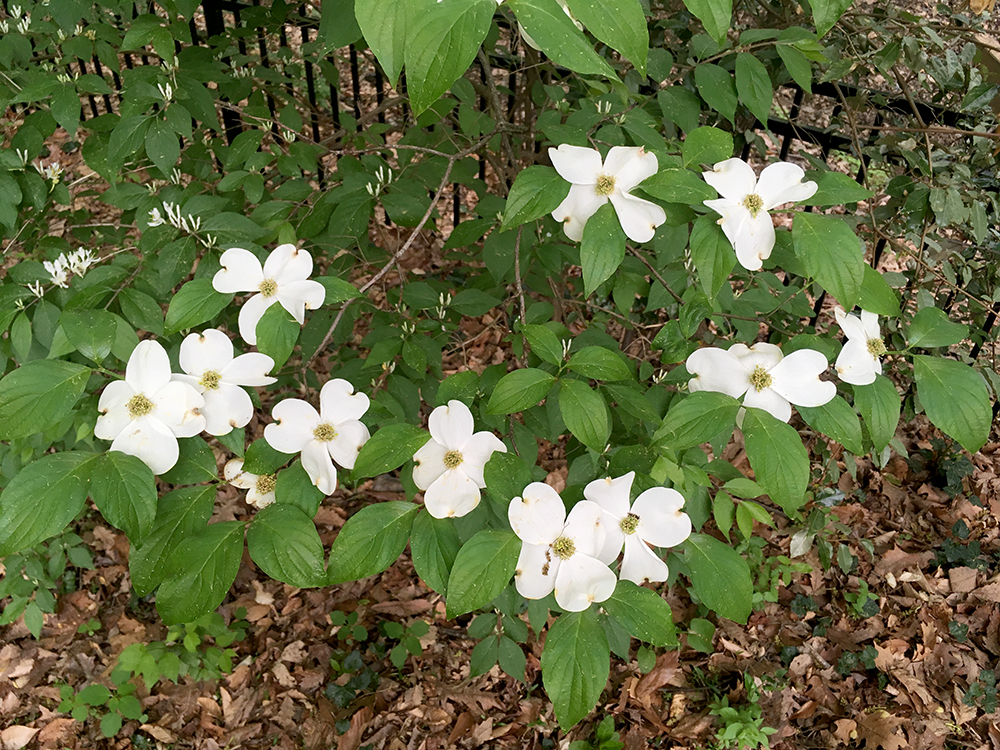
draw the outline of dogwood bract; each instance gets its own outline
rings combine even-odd
[[[836,394],[835,383],[820,380],[818,376],[828,368],[828,361],[822,353],[808,349],[797,350],[786,357],[776,345],[760,342],[751,347],[738,342],[727,350],[711,347],[698,349],[687,358],[686,367],[695,377],[688,382],[690,391],[706,390],[725,393],[736,398],[745,395],[742,405],[766,410],[778,419],[788,422],[791,416],[791,404],[809,407],[820,406],[830,401]]]
[[[193,437],[205,428],[206,421],[200,410],[204,405],[204,398],[189,384],[172,380],[169,358],[163,346],[153,340],[143,340],[134,348],[126,366],[125,379],[107,384],[98,403],[100,414],[94,429],[95,437],[113,442],[110,449],[138,457],[157,475],[164,473],[175,465],[179,456],[178,437]]]
[[[273,406],[272,415],[275,422],[265,427],[264,436],[268,444],[277,451],[288,454],[301,453],[302,466],[316,487],[326,495],[332,494],[337,488],[337,476],[334,462],[347,469],[352,469],[361,448],[370,436],[367,427],[359,420],[368,410],[371,401],[364,393],[355,393],[352,385],[344,379],[331,379],[323,386],[320,393],[320,408],[318,412],[312,405],[301,399],[286,399]]]
[[[527,599],[540,599],[554,591],[557,604],[566,611],[584,611],[594,602],[606,601],[613,593],[618,580],[610,568],[598,558],[604,544],[605,534],[601,507],[588,500],[579,501],[567,515],[559,494],[551,487],[541,482],[533,482],[525,488],[521,497],[512,498],[508,511],[508,518],[514,532],[523,542],[515,573],[515,585],[518,592]]]
[[[203,332],[189,334],[181,344],[179,354],[180,365],[185,374],[173,374],[171,379],[192,385],[204,398],[204,405],[201,411],[206,420],[205,431],[213,435],[224,435],[249,423],[254,413],[254,407],[250,397],[241,386],[261,387],[276,382],[276,378],[266,375],[274,366],[274,360],[265,354],[253,352],[234,357],[233,345],[228,336],[219,330],[211,329]]]
[[[714,165],[713,171],[703,173],[703,178],[723,197],[704,201],[705,205],[721,215],[720,223],[725,234],[733,246],[740,264],[748,270],[760,270],[762,261],[770,256],[775,240],[775,232],[769,211],[782,204],[806,200],[818,190],[818,184],[812,181],[802,181],[805,172],[796,165],[785,162],[773,163],[763,169],[758,179],[750,166],[739,158],[731,158]],[[822,248],[815,248],[815,252],[823,252]]]
[[[243,471],[243,458],[233,458],[224,466],[223,473],[226,480],[235,487],[248,490],[246,497],[247,503],[261,509],[275,502],[276,475],[258,475]]]
[[[484,431],[474,433],[474,418],[469,408],[461,401],[451,400],[447,405],[435,408],[429,417],[428,426],[431,439],[414,454],[413,480],[417,487],[425,492],[424,502],[429,513],[436,518],[461,517],[475,509],[481,500],[481,489],[485,487],[484,467],[494,452],[507,452],[502,441],[490,432]]]
[[[882,373],[881,358],[887,350],[881,336],[877,315],[863,309],[859,317],[838,308],[835,311],[836,320],[848,338],[836,360],[835,367],[840,378],[845,382],[856,385],[865,385],[873,383],[877,375]]]
[[[605,515],[605,543],[598,557],[604,564],[616,560],[624,545],[624,555],[619,574],[620,578],[637,584],[666,581],[669,574],[668,565],[647,546],[672,547],[687,539],[692,530],[691,520],[682,510],[685,500],[675,489],[655,487],[642,492],[630,506],[630,494],[635,472],[630,472],[620,477],[594,480],[585,487],[584,497],[600,506]]]
[[[633,196],[630,191],[659,170],[656,156],[640,147],[612,147],[603,163],[599,150],[563,144],[556,148],[549,148],[548,153],[557,173],[572,184],[568,195],[552,214],[553,219],[563,223],[565,234],[574,241],[582,240],[585,223],[599,208],[610,200],[626,235],[635,242],[648,242],[654,235],[655,229],[666,221],[665,212],[661,207],[649,201]]]
[[[323,305],[325,298],[325,288],[319,282],[308,279],[314,269],[310,252],[285,243],[272,250],[262,267],[258,258],[250,251],[240,248],[229,248],[220,257],[222,268],[213,278],[213,288],[222,293],[258,292],[243,304],[238,317],[240,336],[250,345],[256,345],[256,328],[260,319],[271,305],[277,302],[294,317],[300,325],[304,323],[305,309],[316,309]]]

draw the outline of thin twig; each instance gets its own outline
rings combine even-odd
[[[520,319],[522,326],[526,325],[526,308],[525,297],[522,283],[520,263],[520,248],[523,225],[518,227],[517,237],[515,241],[514,250],[515,286],[519,302],[520,312]]]
[[[650,262],[635,247],[628,246],[629,251],[645,265],[652,275],[678,303],[683,303],[683,298],[672,289],[662,276]]]

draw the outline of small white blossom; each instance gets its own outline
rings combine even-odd
[[[452,400],[446,405],[435,408],[430,415],[428,426],[432,438],[414,454],[413,479],[418,488],[425,491],[424,502],[429,513],[436,518],[465,516],[479,505],[481,498],[480,490],[486,486],[483,473],[485,465],[494,452],[507,452],[503,442],[490,432],[482,431],[474,434],[474,418],[469,408],[462,401]]]
[[[107,384],[99,399],[99,416],[94,431],[97,438],[112,441],[110,449],[138,457],[157,475],[165,473],[176,464],[179,454],[178,437],[193,437],[205,428],[205,419],[199,411],[204,404],[204,398],[190,385],[171,380],[169,356],[161,344],[151,340],[143,340],[133,351],[126,366],[125,379]]]
[[[90,266],[97,262],[97,258],[92,253],[89,249],[80,247],[68,256],[69,269],[73,274],[81,277],[85,275]]]
[[[326,495],[332,494],[337,488],[337,474],[333,461],[347,469],[352,469],[362,446],[370,438],[370,432],[360,419],[368,410],[370,402],[364,393],[355,393],[352,385],[344,379],[331,379],[321,388],[319,412],[305,400],[290,398],[275,405],[272,411],[274,422],[265,428],[264,436],[268,444],[277,451],[288,454],[301,453],[302,466],[316,487]]]
[[[846,314],[842,308],[835,308],[836,319],[848,339],[836,360],[835,367],[840,378],[845,382],[855,385],[866,385],[874,382],[877,375],[882,373],[881,357],[887,350],[881,336],[877,314],[862,309],[859,317],[852,314]]]
[[[69,270],[68,263],[64,255],[60,255],[56,261],[44,261],[43,266],[50,275],[51,279],[51,283],[62,288],[68,288],[69,284],[68,277]]]
[[[157,83],[157,87],[165,103],[169,103],[173,97],[173,86],[168,82],[164,83]]]
[[[148,223],[150,227],[154,227],[164,225],[166,223],[161,214],[159,208],[154,208],[149,211],[149,216]]]
[[[513,498],[508,508],[508,519],[514,532],[523,541],[515,572],[515,588],[527,599],[540,599],[554,591],[557,604],[566,611],[584,611],[593,603],[605,601],[613,594],[617,581],[611,569],[598,558],[606,540],[601,507],[588,500],[579,501],[567,515],[562,499],[552,487],[539,481],[527,485],[521,496]]]
[[[277,301],[302,325],[306,309],[318,309],[325,301],[325,289],[319,282],[307,279],[312,274],[313,264],[310,252],[285,243],[272,251],[263,265],[253,253],[241,248],[229,248],[220,257],[222,268],[213,278],[213,287],[221,293],[258,292],[244,303],[239,314],[239,328],[241,336],[248,344],[255,345],[257,324],[267,309]]]
[[[561,177],[572,183],[568,196],[552,213],[553,219],[563,223],[565,234],[574,241],[582,240],[585,223],[601,206],[610,201],[614,207],[625,234],[634,242],[646,242],[652,239],[656,228],[665,222],[667,216],[661,207],[649,201],[633,196],[630,191],[659,170],[656,156],[640,147],[612,147],[603,163],[599,150],[563,144],[556,148],[549,148],[548,153],[554,167]]]
[[[240,489],[247,489],[246,502],[261,510],[276,501],[275,493],[276,481],[276,475],[258,475],[243,471],[244,460],[240,458],[232,458],[224,467],[223,471],[225,479],[232,485]]]
[[[27,288],[31,291],[33,295],[40,299],[44,296],[44,290],[40,281],[35,281],[27,285]]]

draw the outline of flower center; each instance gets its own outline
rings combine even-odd
[[[762,365],[756,365],[749,377],[750,384],[759,392],[771,386],[773,382],[772,376],[766,371]]]
[[[551,545],[552,550],[556,556],[563,560],[571,558],[575,553],[575,543],[570,537],[560,536]]]
[[[874,357],[879,357],[884,355],[887,353],[887,349],[884,343],[881,339],[873,338],[867,341],[867,351]]]
[[[636,533],[636,530],[640,520],[639,516],[629,512],[620,522],[620,530],[626,535],[632,535]]]
[[[758,194],[752,193],[746,196],[743,201],[743,205],[748,209],[754,219],[755,219],[763,208],[764,204],[763,199]]]
[[[221,377],[220,373],[216,371],[205,371],[199,382],[200,385],[207,390],[215,390],[219,388]]]
[[[143,394],[139,393],[130,398],[126,405],[127,411],[132,419],[136,419],[146,415],[152,411],[154,407],[153,402],[148,397]]]
[[[599,196],[609,196],[614,192],[616,184],[616,179],[614,176],[605,174],[599,174],[597,177],[595,187],[595,193]]]
[[[272,279],[264,279],[259,286],[259,290],[263,297],[267,298],[276,294],[278,287],[277,282]]]
[[[443,462],[446,468],[450,470],[456,468],[462,464],[464,459],[462,453],[456,450],[450,450],[445,453],[443,457]]]
[[[333,425],[328,423],[322,423],[314,429],[313,434],[315,439],[320,442],[329,442],[335,439],[338,434]]]
[[[262,495],[270,493],[274,491],[276,486],[276,476],[272,474],[267,474],[258,476],[255,485],[257,492]]]

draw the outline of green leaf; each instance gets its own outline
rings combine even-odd
[[[347,281],[337,277],[331,276],[321,276],[314,279],[322,284],[326,290],[326,294],[324,304],[329,305],[344,302],[348,300],[358,298],[360,294],[355,286]]]
[[[152,120],[145,136],[145,146],[147,155],[156,167],[165,175],[169,177],[180,156],[180,145],[177,133],[164,121],[157,117]]]
[[[612,203],[607,202],[586,222],[580,247],[581,262],[586,297],[592,294],[596,288],[614,274],[623,261],[626,248],[626,237]]]
[[[866,200],[875,194],[865,188],[849,175],[834,171],[826,171],[824,172],[811,172],[807,173],[807,179],[816,182],[818,186],[817,192],[810,198],[802,201],[803,205],[828,206],[841,205]]]
[[[172,574],[161,583],[156,596],[156,608],[164,622],[168,625],[192,622],[212,611],[222,603],[238,572],[243,551],[244,523],[236,521],[211,524],[196,532],[180,543],[171,555],[168,564]]]
[[[682,450],[702,444],[721,434],[723,430],[731,430],[735,423],[736,415],[740,407],[739,401],[725,394],[709,391],[697,391],[671,406],[660,427],[654,435],[654,443],[661,444],[677,450]]]
[[[698,272],[699,283],[709,300],[714,300],[728,280],[736,261],[736,257],[731,244],[718,224],[710,215],[699,216],[693,225],[690,241],[690,248],[692,260]]]
[[[851,309],[859,302],[865,264],[860,240],[843,218],[804,212],[795,213],[792,232],[795,255],[804,263],[808,274],[818,282],[837,299],[845,309]]]
[[[449,305],[450,309],[462,315],[469,317],[480,317],[500,304],[501,299],[478,289],[464,289],[456,294]]]
[[[822,37],[832,28],[843,14],[852,4],[852,0],[812,0],[811,5],[813,17],[816,27],[817,36]]]
[[[101,455],[95,464],[91,474],[91,497],[107,521],[117,528],[122,529],[134,544],[140,544],[152,530],[157,508],[157,494],[154,476],[148,466],[139,458],[116,451],[110,451]]]
[[[59,360],[35,360],[24,364],[0,379],[0,440],[12,440],[40,433],[60,422],[70,413],[85,389],[91,370],[83,365]]]
[[[145,136],[151,122],[154,118],[143,114],[120,119],[110,135],[107,150],[107,159],[109,168],[115,172],[119,171],[129,157],[136,153],[140,146],[144,144]]]
[[[119,317],[103,310],[67,310],[60,317],[60,324],[70,344],[85,357],[99,364],[110,354],[115,341]]]
[[[525,410],[535,405],[547,395],[556,379],[552,374],[533,368],[524,368],[508,373],[497,383],[486,409],[486,414],[508,414]]]
[[[258,322],[256,330],[258,350],[272,358],[275,363],[275,369],[281,368],[288,359],[295,347],[302,327],[281,304],[272,304],[265,312]]]
[[[395,86],[398,81],[403,64],[410,13],[410,2],[403,1],[387,4],[381,0],[355,0],[355,16],[366,41],[381,65],[391,85]]]
[[[355,17],[355,0],[322,0],[319,30],[316,41],[320,43],[321,57],[338,49],[352,44],[361,38],[362,32]],[[395,79],[390,83],[395,84]]]
[[[893,437],[899,420],[901,404],[901,399],[891,381],[882,375],[876,375],[875,381],[868,385],[854,386],[855,405],[865,421],[876,452],[881,452]]]
[[[63,531],[83,508],[88,492],[92,465],[98,454],[79,452],[61,452],[43,456],[20,470],[0,494],[0,558],[31,547]]]
[[[251,474],[260,475],[274,474],[278,469],[289,461],[289,455],[276,450],[267,442],[266,438],[262,437],[256,440],[246,449],[242,470]]]
[[[809,478],[809,461],[808,454],[797,431],[789,425],[777,419],[763,409],[747,408],[742,427],[745,437],[747,456],[755,473],[756,481],[774,501],[789,515],[794,515],[805,501],[805,494]]]
[[[634,637],[649,644],[666,648],[677,648],[677,638],[670,605],[655,592],[626,580],[619,580],[611,598],[601,603],[602,608]]]
[[[401,423],[387,425],[378,429],[362,448],[356,460],[353,475],[357,478],[371,477],[391,472],[413,457],[416,452],[430,440],[429,434],[424,430],[414,425]]]
[[[631,62],[642,76],[646,76],[646,67],[649,48],[649,36],[644,12],[640,0],[569,0],[569,8],[577,19],[598,39],[619,52]]]
[[[159,304],[149,295],[132,288],[124,288],[119,296],[119,303],[122,313],[128,321],[135,328],[151,332],[157,335],[163,335],[164,316]]]
[[[330,550],[327,584],[331,585],[360,579],[383,572],[396,560],[406,547],[414,517],[420,509],[419,505],[402,501],[392,501],[367,506],[348,519],[335,540]]]
[[[752,608],[753,586],[748,564],[734,549],[711,536],[694,533],[683,543],[685,558],[694,590],[704,604],[721,616],[739,623],[746,623]]]
[[[164,325],[164,334],[169,335],[211,320],[230,304],[233,298],[233,294],[222,294],[215,291],[210,278],[200,278],[188,282],[182,286],[170,301]]]
[[[155,521],[152,531],[140,546],[133,542],[129,557],[129,569],[134,591],[142,598],[152,592],[163,580],[168,573],[167,562],[181,541],[193,534],[197,529],[205,527],[212,514],[217,491],[214,485],[181,488],[163,495],[158,501]]]
[[[811,94],[812,72],[810,61],[803,53],[793,46],[786,44],[778,44],[774,47],[784,63],[789,75],[807,94]]]
[[[518,174],[509,192],[501,226],[501,231],[527,223],[543,217],[556,209],[568,194],[571,185],[557,173],[552,167],[534,165],[521,170]]]
[[[525,325],[522,330],[533,352],[543,360],[558,366],[563,362],[563,349],[562,344],[554,332],[542,325]]]
[[[556,0],[508,0],[507,4],[525,29],[545,53],[557,64],[583,75],[593,75],[618,80],[618,76],[606,61],[596,53],[593,46],[568,17]]]
[[[277,504],[285,504],[292,505],[300,509],[311,519],[315,516],[322,501],[325,496],[315,485],[302,466],[301,461],[296,461],[290,467],[278,472],[275,489],[275,496]]]
[[[218,479],[218,472],[214,454],[203,438],[197,436],[190,438],[178,440],[179,448],[179,456],[178,461],[171,470],[161,476],[162,481],[173,485],[194,484]]]
[[[469,67],[486,35],[496,8],[494,0],[407,0],[411,5],[404,52],[407,71],[408,91],[415,114],[421,113],[437,100]]]
[[[896,293],[888,284],[879,272],[866,263],[864,267],[864,276],[858,305],[863,309],[887,317],[898,317],[900,313],[899,299]]]
[[[688,169],[669,168],[662,169],[641,183],[639,188],[651,196],[668,203],[680,203],[701,208],[703,201],[717,197],[716,191],[699,176]],[[690,148],[699,148],[696,144],[692,143]],[[702,145],[711,148],[710,144],[704,143]],[[732,144],[731,135],[728,141]],[[704,137],[698,140],[705,141]],[[695,165],[700,164],[699,160]]]
[[[652,406],[644,390],[628,384],[623,385],[606,383],[602,386],[602,390],[609,394],[612,400],[627,413],[638,419],[647,422],[660,422],[659,414]]]
[[[702,21],[706,32],[718,43],[722,44],[729,29],[732,15],[732,0],[684,0],[685,5],[689,11]]]
[[[907,340],[909,347],[932,348],[947,346],[958,343],[968,336],[968,327],[951,321],[943,311],[935,307],[924,307],[917,312],[913,319],[907,332]]]
[[[607,682],[610,671],[610,650],[606,635],[593,607],[581,612],[563,613],[549,630],[541,658],[543,684],[548,697],[552,700],[558,722],[563,730],[567,730],[582,720],[596,705]]]
[[[771,83],[766,66],[750,53],[737,53],[735,68],[736,84],[739,98],[766,129],[772,104],[773,92]]]
[[[978,451],[986,442],[989,437],[992,419],[992,411],[986,384],[981,375],[969,366],[951,359],[921,355],[915,355],[913,359],[917,393],[928,417],[932,423],[958,442],[971,453]]]
[[[251,559],[270,577],[299,588],[319,587],[326,584],[326,574],[324,568],[324,548],[313,521],[304,511],[295,505],[276,502],[259,511],[247,529],[247,544]]]
[[[487,490],[498,503],[505,506],[515,497],[519,497],[525,488],[531,481],[531,472],[524,459],[513,453],[503,453],[498,451],[493,453],[484,468],[484,478]]]
[[[461,547],[455,559],[449,579],[447,593],[446,618],[451,619],[484,606],[498,596],[508,585],[514,573],[521,546],[521,540],[512,532],[486,529],[478,532]]]
[[[602,396],[583,381],[565,379],[560,381],[559,392],[559,402],[560,412],[567,429],[584,445],[600,453],[604,451],[610,434],[610,424],[607,407]]]
[[[628,364],[617,354],[603,347],[597,346],[586,346],[572,356],[567,364],[568,369],[592,379],[609,381],[634,380],[634,373]]]
[[[861,427],[857,412],[843,399],[838,396],[820,407],[809,407],[797,406],[798,411],[809,425],[814,429],[837,441],[855,455],[864,455],[864,447]]]
[[[448,581],[457,555],[462,545],[452,519],[436,519],[426,512],[418,514],[414,520],[410,544],[412,560],[418,576],[433,590],[443,595],[447,592]]]
[[[702,63],[696,67],[694,73],[696,86],[700,97],[727,120],[733,122],[738,101],[737,93],[731,73],[717,65],[709,63]],[[709,3],[717,0],[708,0]]]
[[[74,85],[64,85],[53,92],[50,108],[53,116],[59,125],[65,129],[70,137],[74,136],[79,124],[81,116],[81,101]]]
[[[714,127],[704,126],[691,131],[686,137],[682,145],[682,156],[685,167],[690,168],[699,168],[703,165],[711,166],[718,162],[728,159],[732,156],[734,145],[732,135]],[[716,191],[703,180],[700,181],[709,189],[705,196],[710,199],[716,198]]]
[[[748,500],[739,503],[736,509],[736,522],[741,534],[744,539],[749,539],[752,534],[754,520],[773,527],[774,523],[770,513],[764,508],[758,504]]]

